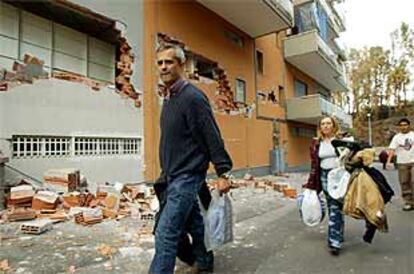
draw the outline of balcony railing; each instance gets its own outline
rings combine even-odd
[[[318,122],[323,115],[329,115],[333,116],[338,119],[339,122],[346,127],[352,127],[352,116],[348,114],[340,107],[327,100],[318,94],[305,96],[292,98],[287,100],[287,119],[304,123],[312,124],[317,125]]]

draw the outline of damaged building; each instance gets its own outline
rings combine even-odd
[[[143,181],[143,153],[142,82],[142,23],[137,21],[143,12],[142,1],[129,1],[128,5],[118,5],[112,1],[58,1],[0,1],[0,149],[9,159],[5,171],[5,176],[22,176],[26,174],[39,180],[48,169],[71,168],[79,169],[89,182],[96,183],[111,181]]]
[[[227,148],[232,157],[235,173],[246,173],[265,174],[308,169],[310,162],[307,153],[311,140],[316,134],[316,123],[324,113],[336,116],[343,126],[351,127],[351,117],[342,109],[332,103],[332,92],[347,89],[342,61],[344,57],[343,51],[336,39],[344,29],[343,19],[335,0],[285,0],[251,1],[238,5],[230,0],[215,1],[207,0],[177,1],[158,0],[145,2],[145,47],[144,62],[145,72],[156,71],[154,60],[156,47],[163,43],[173,43],[183,46],[188,57],[186,76],[206,93],[210,100]],[[144,137],[147,142],[145,148],[146,178],[153,179],[159,175],[157,144],[159,133],[157,124],[160,111],[160,100],[152,95],[157,91],[157,75],[153,73],[144,75],[146,92],[144,108],[146,129]]]
[[[157,47],[163,43],[180,44],[188,56],[185,72],[188,79],[203,90],[209,98],[228,150],[233,159],[235,172],[243,173],[264,174],[309,169],[308,149],[312,137],[316,134],[316,122],[325,114],[335,115],[344,127],[351,127],[351,116],[333,103],[332,91],[348,90],[344,68],[344,51],[337,39],[345,27],[338,3],[334,0],[281,0],[249,1],[238,6],[232,0],[144,1],[139,0],[109,1],[65,0],[29,2],[2,0],[0,12],[0,149],[9,160],[8,165],[40,179],[48,169],[76,168],[92,182],[118,181],[127,182],[152,181],[160,175],[158,158],[159,130],[159,119],[162,103],[155,60]]]

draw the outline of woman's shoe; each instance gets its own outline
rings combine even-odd
[[[402,209],[404,211],[409,211],[414,210],[414,206],[410,204],[405,204]]]
[[[340,249],[335,247],[329,247],[329,251],[331,255],[336,256],[338,256],[340,252]]]

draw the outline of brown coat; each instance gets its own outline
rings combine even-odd
[[[380,231],[387,231],[387,223],[384,208],[384,201],[378,187],[371,177],[362,169],[358,172],[354,172],[350,180],[350,185],[344,200],[343,213],[357,219],[365,219],[376,226]]]
[[[318,138],[314,138],[312,141],[310,148],[311,168],[311,169],[307,183],[302,187],[316,190],[318,194],[319,193],[323,190],[322,189],[320,178],[320,160],[318,155],[319,151],[320,141]]]

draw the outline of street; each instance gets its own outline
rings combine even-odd
[[[235,226],[235,240],[215,252],[215,273],[278,273],[282,274],[305,273],[392,273],[397,274],[414,273],[414,241],[414,211],[404,213],[401,209],[401,200],[397,195],[386,208],[390,229],[389,233],[377,233],[371,245],[363,242],[364,221],[346,217],[345,226],[345,244],[340,256],[334,257],[329,254],[326,246],[327,224],[326,217],[322,224],[313,228],[307,227],[300,221],[295,199],[284,198],[282,193],[273,190],[250,187],[233,190]],[[140,239],[136,233],[141,220],[126,218],[120,221],[108,220],[90,227],[79,226],[72,221],[56,224],[53,230],[40,235],[28,236],[18,232],[19,222],[10,223],[0,226],[0,234],[3,238],[0,242],[0,260],[7,259],[13,273],[63,273],[72,271],[72,273],[147,273],[154,252],[152,236]],[[265,177],[273,182],[286,183],[299,190],[307,178],[307,173],[292,173],[285,177],[270,176]],[[395,170],[384,172],[398,195],[397,175]],[[177,262],[177,273],[189,273],[190,269],[182,263]]]
[[[326,218],[320,226],[314,228],[305,227],[300,221],[296,206],[292,203],[281,209],[276,209],[237,224],[237,236],[235,242],[217,253],[216,260],[216,273],[282,273],[286,274],[297,273],[387,273],[403,274],[414,273],[414,211],[408,212],[402,212],[396,170],[383,172],[396,192],[391,204],[387,205],[386,209],[390,228],[389,233],[377,233],[371,245],[362,241],[362,236],[364,232],[364,221],[356,220],[346,217],[345,224],[345,239],[344,248],[339,257],[334,257],[329,254],[326,244],[327,226]]]

